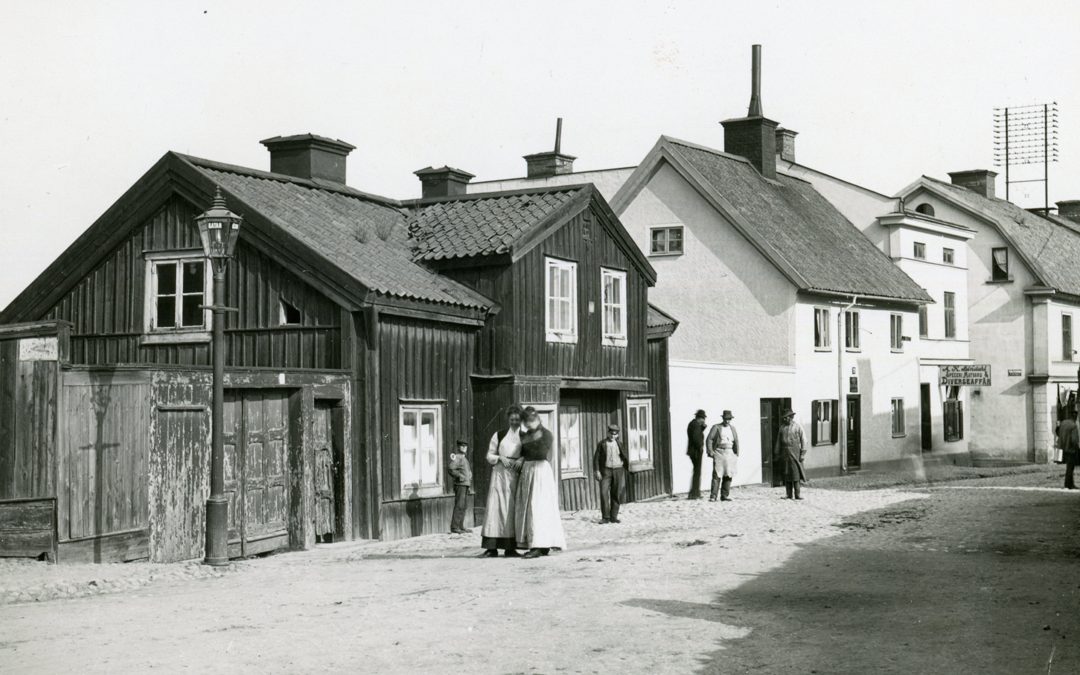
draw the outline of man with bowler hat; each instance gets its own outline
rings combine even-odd
[[[721,423],[715,425],[711,428],[706,442],[707,452],[714,461],[710,495],[710,501],[716,502],[718,490],[722,501],[731,501],[730,494],[731,481],[736,473],[739,449],[738,434],[731,422],[733,415],[730,410],[723,410]]]
[[[593,464],[595,478],[600,482],[601,511],[602,517],[601,524],[610,523],[619,523],[618,515],[621,497],[625,481],[625,469],[629,467],[629,461],[625,450],[618,438],[621,428],[616,424],[609,424],[606,438],[599,442],[594,453]]]
[[[800,500],[800,483],[806,479],[803,462],[806,452],[805,438],[801,426],[794,422],[795,413],[791,409],[787,409],[782,416],[782,423],[778,433],[773,451],[774,470],[778,470],[784,483],[786,494],[785,498]]]
[[[701,490],[700,486],[702,458],[704,449],[706,422],[706,412],[700,409],[695,412],[695,416],[689,423],[687,429],[687,454],[692,463],[693,469],[692,480],[687,499],[701,499]]]

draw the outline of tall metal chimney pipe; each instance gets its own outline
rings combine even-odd
[[[561,117],[558,117],[557,120],[556,135],[554,151],[557,154],[561,153],[561,143],[562,123],[563,121]]]
[[[763,116],[760,97],[761,73],[761,45],[756,44],[752,46],[752,92],[748,112],[748,117],[758,117]]]

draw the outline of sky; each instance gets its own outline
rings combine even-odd
[[[576,171],[637,165],[661,134],[723,149],[721,120],[745,115],[749,98],[751,44],[763,45],[762,103],[765,115],[798,132],[798,162],[891,195],[923,173],[945,179],[948,171],[993,167],[993,108],[1057,101],[1061,160],[1050,168],[1050,201],[1080,198],[1080,44],[1075,38],[1080,3],[985,0],[978,2],[726,2],[409,2],[65,2],[0,0],[0,229],[0,307],[4,307],[168,150],[266,170],[270,158],[260,139],[306,132],[342,139],[358,147],[348,158],[348,184],[364,191],[400,198],[420,196],[414,170],[447,164],[486,180],[524,175],[523,155],[552,149],[556,117],[564,117],[562,151],[577,156]],[[1042,205],[1041,184],[1014,185],[1013,200],[1025,207]],[[1017,170],[1016,177],[1041,177],[1042,165]]]

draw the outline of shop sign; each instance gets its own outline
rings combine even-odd
[[[991,364],[973,364],[971,365],[943,365],[939,367],[940,386],[991,386]]]

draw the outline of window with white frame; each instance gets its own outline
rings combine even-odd
[[[403,497],[442,494],[442,464],[440,460],[442,444],[442,404],[416,403],[399,406],[399,445],[401,488]]]
[[[921,242],[914,242],[913,249],[913,257],[917,259],[926,259],[926,247],[925,243]]]
[[[627,399],[627,435],[626,440],[631,469],[646,469],[652,467],[652,438],[651,434],[652,424],[651,418],[652,404],[652,399]]]
[[[603,344],[611,346],[625,346],[627,341],[627,272],[601,268],[601,281],[603,328]]]
[[[830,331],[830,317],[831,311],[827,308],[814,308],[814,346],[818,349],[829,349],[831,346]]]
[[[954,264],[955,258],[954,249],[950,248],[942,248],[942,260],[944,264],[948,264],[950,265]]]
[[[836,415],[838,402],[834,400],[816,400],[812,402],[811,421],[811,441],[812,445],[828,445],[836,442],[838,432]]]
[[[577,263],[551,258],[546,258],[545,272],[546,302],[546,337],[549,342],[558,342],[575,343],[577,339]]]
[[[208,272],[206,259],[200,251],[182,254],[156,255],[147,258],[147,279],[146,328],[148,332],[185,332],[204,331],[209,328],[208,313],[203,307],[208,304],[211,276]]]
[[[581,424],[581,410],[579,405],[561,405],[558,410],[560,459],[561,477],[565,478],[583,475]]]
[[[855,310],[850,310],[845,312],[845,349],[856,350],[860,349],[859,330],[859,311]]]
[[[903,316],[900,314],[890,314],[890,345],[892,351],[903,351]]]
[[[946,339],[954,339],[956,336],[956,305],[955,298],[956,294],[953,292],[943,292],[943,299],[944,334]]]
[[[681,255],[684,251],[684,247],[683,226],[674,226],[672,227],[659,227],[650,229],[650,255]]]
[[[893,437],[901,437],[906,435],[904,402],[902,398],[892,398],[891,405],[891,428]]]

